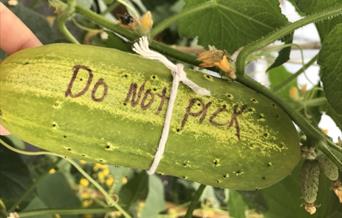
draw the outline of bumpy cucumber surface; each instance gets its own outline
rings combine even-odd
[[[0,122],[14,134],[26,141],[47,150],[71,157],[147,170],[151,163],[158,144],[164,120],[172,78],[169,70],[159,63],[117,50],[83,45],[61,44],[52,44],[37,48],[24,50],[9,57],[0,64]],[[158,168],[159,173],[175,176],[219,187],[243,190],[259,189],[272,185],[291,173],[300,158],[297,133],[290,119],[277,105],[260,94],[234,81],[228,81],[212,77],[195,71],[187,70],[188,77],[198,84],[210,90],[213,96],[207,97],[200,97],[181,84],[177,97],[172,120],[171,129],[164,156]]]

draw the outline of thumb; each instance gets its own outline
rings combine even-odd
[[[10,135],[10,134],[4,127],[0,125],[0,135]]]

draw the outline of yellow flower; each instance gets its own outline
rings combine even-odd
[[[108,167],[106,165],[98,163],[95,163],[93,169],[96,171],[101,169],[105,169],[103,168]]]
[[[85,200],[83,201],[82,202],[82,206],[85,208],[91,206],[93,202],[92,200]]]
[[[108,187],[111,187],[112,186],[114,182],[114,178],[111,176],[109,176],[106,180],[105,182]]]
[[[102,170],[101,172],[99,172],[97,176],[100,183],[104,183],[105,181],[105,177],[107,177],[103,174]]]
[[[122,177],[121,182],[123,184],[127,184],[128,180],[127,177]]]
[[[103,169],[102,172],[104,175],[105,176],[109,175],[109,168],[107,167]]]
[[[87,191],[83,191],[80,193],[80,197],[83,199],[87,199],[91,198],[91,196],[89,192]]]
[[[292,99],[297,101],[298,99],[299,101],[299,95],[297,87],[294,86],[290,88],[289,93],[289,94]]]
[[[80,184],[79,182],[80,186],[84,187],[88,187],[89,185],[89,181],[87,179],[83,178],[80,179]]]
[[[202,52],[198,54],[197,59],[197,60],[201,61],[201,62],[200,66],[208,68],[209,67],[217,67],[224,72],[229,77],[233,79],[237,78],[236,77],[235,72],[232,67],[229,61],[229,59],[225,51],[213,49],[211,50]]]
[[[152,28],[153,24],[153,20],[152,15],[150,11],[147,11],[145,14],[138,18],[134,18],[130,15],[129,14],[125,14],[120,16],[121,24],[122,26],[132,30],[136,30],[136,31],[140,32],[141,35],[145,35],[149,33]]]
[[[54,168],[51,168],[48,172],[49,174],[53,174],[57,172],[56,171]]]
[[[139,29],[140,33],[144,35],[148,33],[149,33],[152,28],[153,24],[153,20],[152,15],[150,11],[147,11],[144,15],[140,17],[139,22]]]

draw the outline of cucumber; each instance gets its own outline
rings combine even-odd
[[[319,189],[319,181],[320,171],[319,162],[316,160],[305,160],[301,168],[301,189],[302,197],[304,201],[304,208],[308,213],[312,215],[316,213],[317,208],[316,207],[316,202]]]
[[[309,204],[312,204],[316,202],[319,186],[319,177],[320,173],[319,162],[316,160],[305,160],[302,166],[301,171],[301,189],[304,201]]]
[[[168,69],[158,62],[147,60],[136,55],[123,52],[117,50],[86,45],[60,44],[51,44],[37,48],[23,50],[5,59],[0,65],[0,122],[11,132],[27,142],[47,150],[70,157],[140,169],[148,169],[153,159],[159,141],[167,105],[172,78]],[[265,188],[279,181],[289,175],[300,159],[299,141],[297,132],[287,114],[274,103],[262,95],[235,81],[224,80],[191,70],[187,70],[188,77],[201,86],[211,91],[212,95],[208,97],[199,96],[182,84],[179,89],[173,114],[170,133],[163,158],[158,168],[159,173],[183,178],[218,187],[242,190],[251,190]]]
[[[325,176],[331,181],[336,182],[334,181],[338,181],[339,177],[339,170],[336,164],[331,161],[330,159],[325,156],[322,155],[318,157],[318,160],[320,168]]]

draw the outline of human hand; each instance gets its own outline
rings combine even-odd
[[[9,10],[4,4],[0,2],[0,48],[8,55],[20,50],[27,48],[40,46],[41,42],[39,40],[24,23]],[[8,131],[0,125],[0,135],[9,135]]]

